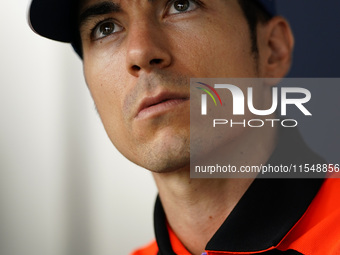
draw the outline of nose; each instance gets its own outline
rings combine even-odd
[[[149,73],[156,69],[163,69],[171,65],[172,59],[170,52],[170,48],[166,39],[166,37],[160,26],[151,22],[136,22],[136,24],[131,24],[130,29],[127,40],[127,52],[126,61],[128,72],[132,75],[137,77],[143,72]]]

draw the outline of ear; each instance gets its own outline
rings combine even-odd
[[[259,60],[260,73],[261,77],[268,78],[281,78],[285,76],[288,72],[291,66],[292,59],[292,55],[294,44],[294,38],[289,24],[286,19],[276,16],[266,23],[265,24],[261,23],[258,26],[258,38]]]

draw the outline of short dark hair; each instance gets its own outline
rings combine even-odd
[[[251,48],[252,54],[253,52],[257,58],[258,56],[257,32],[257,25],[259,22],[263,23],[267,23],[272,17],[272,15],[268,13],[258,1],[252,0],[238,0],[239,3],[242,9],[248,23],[249,29],[250,30]]]

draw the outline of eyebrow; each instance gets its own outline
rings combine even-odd
[[[89,18],[97,16],[112,13],[118,13],[122,11],[120,4],[109,1],[105,1],[91,6],[90,7],[85,9],[79,16],[79,19],[78,24],[80,28]]]

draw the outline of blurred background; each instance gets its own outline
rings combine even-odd
[[[0,255],[98,255],[127,254],[132,250],[151,241],[154,236],[152,218],[156,189],[151,176],[148,172],[132,164],[119,154],[109,141],[98,116],[82,75],[82,63],[69,45],[55,42],[41,38],[33,33],[27,25],[26,16],[29,0],[12,0],[2,4],[0,11],[1,38],[0,43],[1,86],[0,97]],[[279,10],[290,19],[296,36],[296,52],[291,77],[339,77],[340,42],[339,1],[325,0],[311,0],[287,1],[279,0]],[[326,155],[332,152],[331,159],[339,159],[338,132],[340,128],[337,120],[332,128],[328,137],[332,139],[332,145],[327,147],[323,137],[316,143],[312,143],[315,149]],[[339,93],[333,93],[325,98],[333,101],[332,108],[335,119],[339,119],[340,106]],[[315,136],[317,129],[308,136]],[[325,94],[321,87],[318,93]]]
[[[150,173],[128,161],[118,153],[109,140],[103,128],[83,78],[81,61],[68,44],[57,43],[40,37],[33,33],[27,24],[26,16],[29,0],[13,0],[1,5],[0,12],[1,25],[0,57],[1,70],[0,117],[0,255],[98,255],[127,254],[132,250],[148,243],[153,239],[153,208],[156,195],[156,189]]]

